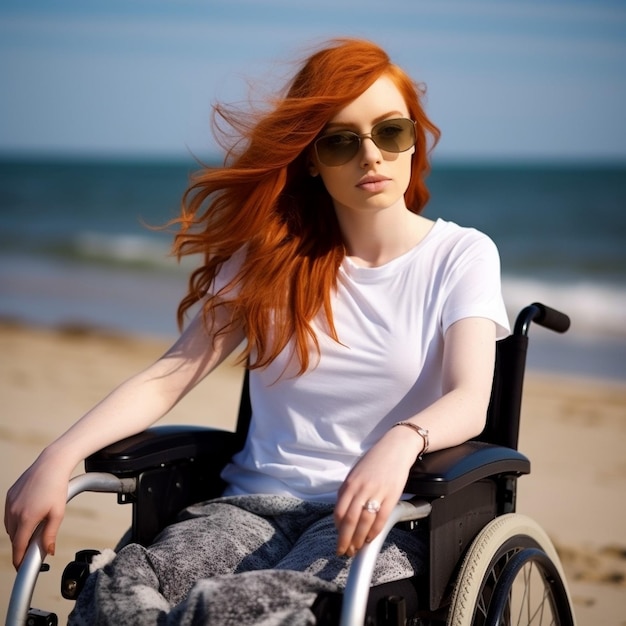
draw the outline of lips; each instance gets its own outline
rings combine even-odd
[[[368,192],[379,192],[385,189],[390,180],[389,178],[382,176],[374,175],[370,175],[362,178],[356,186],[361,189]]]

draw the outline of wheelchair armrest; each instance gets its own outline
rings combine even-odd
[[[509,448],[477,441],[469,441],[460,445],[428,454],[420,461],[416,462],[410,471],[405,491],[419,497],[434,498],[450,495],[471,484],[482,479],[504,475],[515,475],[528,474],[530,470],[530,461],[519,451]]]
[[[89,472],[105,472],[120,476],[136,475],[147,469],[191,458],[208,457],[217,462],[222,461],[224,465],[239,448],[241,443],[234,432],[192,426],[157,426],[110,445],[85,459],[85,469]],[[434,498],[449,495],[481,479],[502,475],[519,475],[530,473],[530,462],[523,454],[513,449],[477,441],[469,441],[460,445],[428,454],[422,460],[415,463],[409,474],[405,492],[421,497]]]
[[[204,427],[166,425],[154,427],[110,445],[88,457],[85,461],[85,471],[90,472],[105,472],[120,476],[136,475],[148,469],[192,458],[209,457],[218,463],[225,464],[240,447],[236,433]]]

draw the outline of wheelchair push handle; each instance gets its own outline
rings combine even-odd
[[[569,316],[557,310],[536,301],[522,310],[517,317],[514,329],[514,334],[527,336],[531,322],[533,322],[550,330],[560,333],[565,333],[569,328],[571,323]]]

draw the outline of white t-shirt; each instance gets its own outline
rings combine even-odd
[[[313,323],[322,354],[302,376],[295,376],[300,366],[293,360],[293,346],[289,346],[267,367],[250,372],[250,389],[253,414],[245,447],[221,473],[228,484],[226,495],[258,493],[291,495],[306,500],[335,502],[337,490],[354,464],[395,422],[408,419],[442,396],[442,358],[445,332],[454,322],[467,317],[484,317],[496,322],[498,339],[508,335],[508,321],[501,293],[499,256],[495,245],[485,234],[439,219],[425,238],[414,248],[380,267],[360,268],[345,257],[339,272],[337,291],[332,300],[333,317],[340,343],[330,338],[320,315]],[[233,273],[226,265],[224,272],[216,281]]]

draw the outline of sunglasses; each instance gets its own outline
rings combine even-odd
[[[405,152],[415,145],[416,141],[415,122],[405,118],[396,118],[382,121],[373,126],[369,134],[360,135],[351,131],[342,131],[321,136],[313,144],[318,158],[321,163],[328,166],[339,166],[347,163],[356,156],[360,149],[363,139],[370,138],[379,149],[387,152],[396,153]]]

